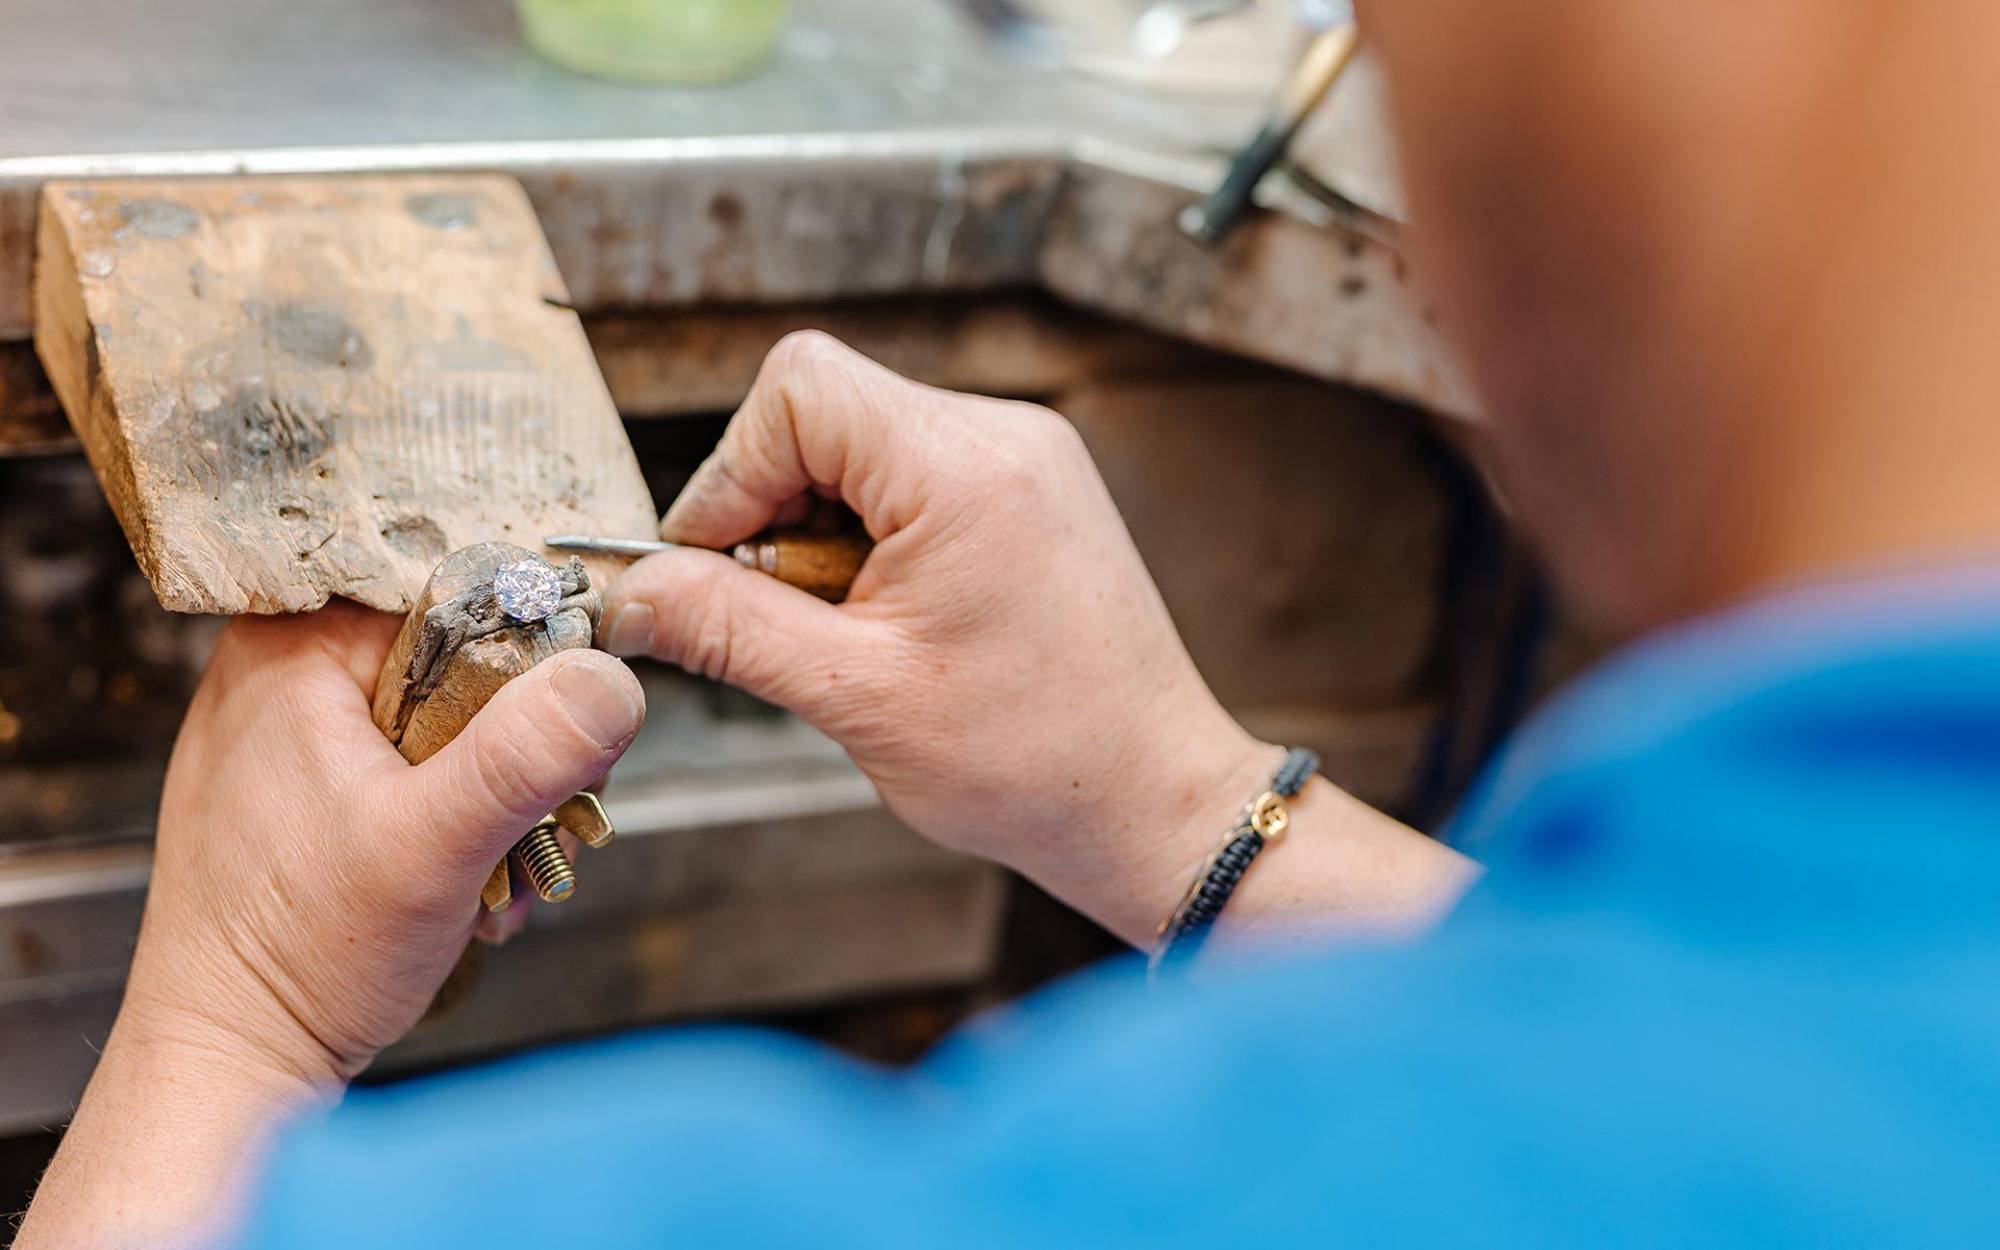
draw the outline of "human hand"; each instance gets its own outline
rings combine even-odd
[[[343,603],[304,618],[240,618],[223,634],[181,729],[163,791],[152,880],[123,1006],[83,1099],[15,1243],[23,1247],[223,1244],[241,1191],[277,1118],[336,1089],[418,1020],[475,930],[480,889],[494,863],[551,807],[603,775],[631,741],[644,715],[640,688],[624,666],[596,651],[566,651],[507,684],[452,743],[420,766],[410,767],[372,723],[369,696],[399,622]]]
[[[737,686],[792,710],[842,744],[901,818],[939,843],[1009,864],[1135,943],[1149,938],[1234,810],[1265,778],[1281,753],[1249,736],[1220,707],[1193,666],[1089,456],[1069,423],[1042,407],[943,392],[905,380],[821,334],[796,334],[777,345],[720,444],[661,522],[662,537],[699,548],[725,548],[770,524],[797,521],[820,499],[839,499],[856,512],[878,544],[843,606],[831,606],[711,551],[680,549],[635,563],[608,592],[606,643],[616,654],[649,654]]]
[[[454,741],[421,766],[410,767],[371,721],[369,698],[398,622],[345,604],[334,604],[308,618],[240,618],[223,634],[176,743],[162,798],[154,873],[120,1027],[189,1035],[325,1082],[348,1079],[417,1021],[479,924],[491,926],[477,899],[491,868],[531,825],[563,799],[599,779],[629,744],[643,717],[643,695],[626,667],[597,651],[563,652],[506,685]],[[518,907],[503,919],[518,927]]]

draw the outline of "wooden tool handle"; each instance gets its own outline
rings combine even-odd
[[[533,625],[506,628],[456,643],[438,660],[441,667],[434,684],[423,690],[412,672],[412,658],[436,641],[453,600],[491,585],[496,571],[503,565],[537,556],[509,543],[482,543],[455,551],[437,566],[391,648],[379,678],[372,709],[373,720],[410,763],[422,763],[455,738],[507,681],[563,650],[591,645],[599,611],[596,592],[588,593],[581,604],[568,607]],[[504,857],[482,895],[492,910],[504,909],[512,895]]]
[[[875,544],[866,534],[848,532],[825,534],[802,531],[771,531],[734,548],[735,558],[742,564],[775,577],[784,582],[832,603],[843,601]]]

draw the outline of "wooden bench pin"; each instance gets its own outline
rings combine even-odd
[[[521,544],[561,530],[650,538],[657,512],[526,193],[504,175],[88,180],[48,183],[41,197],[36,260],[36,349],[155,593],[169,609],[213,613],[312,611],[336,595],[406,616],[374,695],[374,719],[407,759],[420,762],[449,741],[506,681],[565,648],[590,645],[601,606],[596,586],[621,565],[606,556],[552,563]],[[543,898],[567,898],[577,879],[553,832],[563,826],[594,847],[612,837],[601,806],[588,794],[569,799],[524,837],[510,858]],[[505,861],[489,881],[483,901],[496,910],[512,900]]]

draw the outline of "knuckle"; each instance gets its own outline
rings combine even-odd
[[[980,458],[982,476],[1005,497],[1018,500],[1031,495],[1039,486],[1047,471],[1044,455],[1039,454],[1034,438],[1017,436],[995,440],[993,444]]]
[[[770,351],[757,381],[776,397],[782,410],[795,413],[859,412],[872,409],[894,418],[911,416],[896,400],[914,390],[906,380],[868,359],[831,335],[819,330],[797,330],[786,335]]]
[[[1063,454],[1080,459],[1089,460],[1089,454],[1081,432],[1073,423],[1059,413],[1048,409],[1042,409],[1041,436],[1051,445]]]
[[[728,682],[737,677],[735,647],[736,603],[735,578],[711,578],[699,593],[684,597],[677,663],[686,670],[717,681]]]
[[[817,330],[800,330],[789,333],[772,347],[761,366],[754,386],[775,399],[781,408],[790,410],[796,397],[824,387],[843,371],[846,349],[829,335]]]
[[[815,371],[837,361],[846,349],[832,335],[817,329],[801,329],[788,332],[771,348],[766,359],[766,367],[779,374]]]
[[[1081,435],[1073,423],[1055,410],[1036,404],[1021,403],[1017,408],[1019,415],[1015,427],[1024,441],[1042,456],[1080,454],[1085,450]]]

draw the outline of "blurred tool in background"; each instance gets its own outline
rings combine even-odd
[[[761,66],[772,51],[789,15],[790,0],[515,0],[522,30],[529,45],[552,61],[578,72],[611,79],[663,84],[712,83],[739,77]]]
[[[1185,89],[1238,91],[1268,84],[1269,60],[1284,56],[1296,41],[1296,9],[1287,3],[1246,0],[954,0],[971,22],[1005,51],[1024,62],[1073,67],[1140,85]]]
[[[1198,27],[1222,25],[1218,19],[1280,14],[1312,33],[1268,115],[1213,191],[1183,212],[1177,223],[1191,237],[1207,245],[1220,241],[1251,206],[1260,182],[1286,154],[1299,130],[1354,58],[1359,43],[1350,0],[1109,0],[1100,3],[1053,5],[1040,0],[957,0],[963,12],[1000,44],[1027,61],[1084,65],[1115,77],[1132,78],[1176,55]],[[662,84],[714,83],[742,76],[768,59],[789,16],[790,0],[515,0],[525,40],[542,55],[567,68],[605,78]],[[1245,66],[1241,55],[1208,58],[1224,68],[1222,80]]]
[[[1286,153],[1304,122],[1322,102],[1353,59],[1360,41],[1349,9],[1343,21],[1313,37],[1262,126],[1248,144],[1238,152],[1222,182],[1209,195],[1183,212],[1178,222],[1183,231],[1203,243],[1217,243],[1253,203],[1256,189],[1268,172]]]
[[[1177,222],[1185,234],[1210,245],[1223,238],[1252,204],[1262,179],[1285,157],[1299,131],[1353,61],[1359,42],[1350,0],[1110,0],[1088,5],[1059,5],[1050,0],[958,0],[963,10],[987,33],[1016,54],[1037,61],[1064,62],[1128,81],[1166,80],[1165,74],[1147,73],[1145,67],[1163,67],[1189,46],[1196,32],[1262,25],[1268,33],[1273,16],[1281,16],[1285,48],[1295,48],[1299,30],[1306,32],[1304,46],[1258,131],[1234,156],[1223,179],[1203,200],[1184,211]],[[1225,49],[1216,43],[1206,59],[1224,71],[1205,75],[1182,64],[1172,78],[1212,85],[1229,83],[1235,71],[1270,72],[1239,48]],[[1306,192],[1344,211],[1360,206],[1317,180],[1307,179]]]

